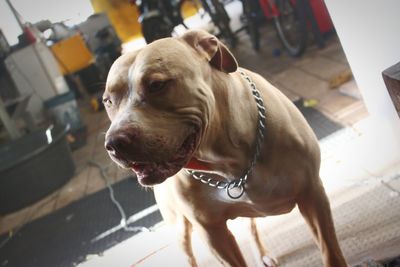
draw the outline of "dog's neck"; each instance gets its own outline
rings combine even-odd
[[[193,169],[218,173],[228,179],[234,179],[243,175],[243,173],[249,166],[254,153],[254,148],[256,140],[257,121],[258,115],[256,105],[249,85],[238,72],[228,74],[221,72],[212,72],[210,83],[215,99],[212,113],[209,119],[209,123],[200,145],[192,160],[187,167]]]

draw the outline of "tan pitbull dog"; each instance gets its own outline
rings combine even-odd
[[[196,266],[191,244],[191,229],[196,230],[224,266],[247,266],[233,236],[226,226],[226,220],[238,217],[256,217],[288,213],[297,205],[308,224],[321,251],[325,266],[338,267],[346,265],[336,237],[328,200],[319,176],[320,154],[318,143],[314,133],[298,110],[284,95],[261,76],[246,69],[239,69],[246,74],[240,74],[235,58],[216,37],[202,31],[189,31],[181,37],[161,39],[150,44],[139,51],[123,55],[113,64],[108,77],[103,100],[112,123],[105,137],[105,146],[111,158],[122,167],[131,169],[136,173],[139,183],[144,186],[153,186],[157,202],[165,220],[176,223],[180,231],[180,242],[191,266]],[[237,200],[229,197],[226,190],[217,189],[194,179],[185,169],[201,170],[214,180],[233,181],[243,176],[250,167],[250,173],[243,187],[244,192]],[[247,75],[260,91],[265,107],[265,132],[260,152],[252,168],[259,127],[259,112]],[[267,256],[267,251],[261,243],[254,220],[251,221],[252,233],[261,254]],[[264,264],[274,266],[277,262],[265,256]]]

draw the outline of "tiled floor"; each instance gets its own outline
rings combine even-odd
[[[337,37],[331,36],[328,40],[325,48],[319,49],[312,44],[301,58],[290,58],[283,52],[280,57],[274,57],[272,50],[280,46],[271,32],[273,28],[269,26],[264,29],[266,38],[264,38],[261,45],[262,49],[259,53],[254,52],[250,45],[248,37],[245,32],[239,33],[239,45],[232,50],[241,66],[258,72],[263,75],[279,88],[292,100],[301,97],[307,100],[315,100],[316,107],[332,119],[348,126],[352,125],[361,119],[367,116],[367,112],[361,100],[348,95],[358,91],[355,82],[351,80],[340,88],[331,89],[329,85],[331,80],[349,70],[346,59]],[[105,184],[101,177],[97,168],[87,164],[88,160],[93,160],[103,166],[111,165],[108,171],[113,183],[127,177],[129,173],[116,167],[109,159],[103,147],[104,133],[108,126],[108,119],[104,111],[98,112],[91,111],[88,105],[82,104],[81,114],[88,127],[87,145],[72,153],[77,167],[76,175],[63,187],[44,199],[24,209],[5,216],[0,217],[0,234],[9,231],[10,233],[21,225],[59,209],[70,203],[104,188]]]

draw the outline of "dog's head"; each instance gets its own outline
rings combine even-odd
[[[112,66],[108,76],[103,99],[111,124],[105,136],[105,146],[111,158],[122,167],[131,169],[136,173],[139,183],[145,186],[157,184],[174,175],[182,168],[188,164],[196,150],[200,145],[214,111],[215,102],[211,76],[214,71],[229,73],[237,70],[236,60],[224,45],[214,36],[202,31],[190,31],[178,38],[166,38],[154,42],[139,51],[123,55]]]

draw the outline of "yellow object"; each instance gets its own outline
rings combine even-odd
[[[100,108],[99,102],[97,98],[92,98],[90,101],[90,105],[94,111],[98,111]]]
[[[58,42],[50,47],[56,59],[63,74],[68,74],[73,73],[82,69],[88,66],[94,62],[94,58],[92,54],[86,45],[80,34],[76,34],[71,37]]]
[[[138,20],[139,13],[136,6],[127,0],[91,0],[91,3],[96,14],[97,13],[106,13],[118,36],[122,42],[127,42],[131,40],[136,37],[141,37],[141,26]]]
[[[313,107],[317,106],[318,102],[318,100],[314,99],[308,99],[303,101],[303,106],[306,107]]]
[[[352,72],[350,68],[342,72],[331,78],[329,82],[330,88],[333,89],[338,87],[350,80],[351,80],[352,76]]]
[[[118,36],[122,42],[127,42],[133,39],[142,37],[141,28],[141,24],[138,22],[139,12],[136,6],[128,0],[91,0],[91,3],[95,12],[99,13],[103,12],[106,13]],[[183,3],[181,12],[184,18],[190,17],[197,13],[200,6],[198,0],[190,1],[187,0]]]
[[[185,19],[192,16],[196,14],[201,6],[201,4],[199,1],[199,0],[187,0],[183,2],[182,6],[182,10],[181,10],[183,18]]]

